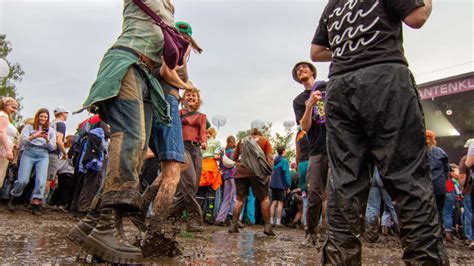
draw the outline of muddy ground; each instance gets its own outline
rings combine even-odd
[[[301,247],[305,231],[283,227],[275,229],[277,237],[266,237],[263,233],[263,227],[256,225],[242,229],[240,234],[228,235],[226,227],[208,226],[204,233],[181,233],[179,240],[184,254],[176,258],[165,258],[143,261],[143,263],[174,264],[252,264],[258,263],[314,265],[319,263],[321,255],[315,248]],[[47,211],[40,217],[36,216],[25,210],[18,210],[13,214],[6,211],[4,205],[0,205],[0,264],[10,263],[19,264],[44,263],[53,264],[59,263],[64,264],[84,262],[84,257],[89,258],[77,247],[65,237],[69,230],[77,221],[67,213]],[[393,265],[402,264],[401,255],[401,249],[395,237],[389,237],[374,244],[364,244],[363,255],[364,264],[380,265],[378,264]],[[473,251],[468,250],[459,240],[458,243],[448,246],[449,257],[452,265],[474,265]],[[126,229],[135,233],[135,229],[127,220]]]

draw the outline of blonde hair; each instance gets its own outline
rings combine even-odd
[[[193,85],[190,89],[186,89],[183,95],[183,98],[185,98],[186,94],[191,93],[196,93],[197,97],[198,97],[198,101],[195,107],[192,109],[195,109],[190,111],[198,111],[203,103],[200,94],[200,90],[198,89],[194,86]],[[183,106],[184,108],[184,105]]]
[[[7,96],[3,97],[2,96],[0,103],[0,110],[3,111],[7,111],[5,110],[6,106],[7,106],[13,103],[17,105],[18,107],[18,103],[17,100],[11,97]],[[7,114],[9,117],[10,122],[13,122],[13,118],[12,114],[7,113]]]
[[[217,134],[217,130],[215,128],[211,127],[212,128],[207,129],[207,133],[209,134],[214,138],[216,138]]]

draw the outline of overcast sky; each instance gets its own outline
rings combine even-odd
[[[227,124],[221,129],[218,138],[222,139],[242,129],[248,129],[251,121],[257,119],[274,122],[274,131],[283,131],[283,121],[294,120],[292,100],[303,88],[292,80],[291,69],[297,61],[309,59],[309,48],[318,21],[326,1],[305,1],[289,0],[285,1],[193,0],[173,0],[176,10],[175,19],[189,21],[193,28],[193,37],[205,51],[200,55],[192,55],[189,65],[190,78],[201,91],[204,102],[202,111],[209,116],[222,115],[227,118]],[[0,0],[0,33],[5,34],[15,50],[8,56],[9,61],[20,63],[25,73],[23,81],[17,84],[20,95],[24,97],[22,114],[26,117],[32,117],[37,109],[47,106],[51,111],[60,104],[71,110],[78,109],[95,79],[100,61],[105,51],[113,44],[120,32],[122,20],[122,0],[59,0],[55,1],[33,0]],[[474,52],[473,21],[474,5],[472,0],[446,0],[434,2],[433,12],[429,21],[421,30],[404,29],[406,55],[418,83],[434,80],[474,70],[473,57]],[[78,122],[86,118],[87,113],[71,117],[68,123],[68,132],[72,133]],[[327,79],[329,64],[318,64],[318,79]]]

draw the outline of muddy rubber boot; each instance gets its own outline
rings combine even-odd
[[[142,196],[142,201],[140,209],[140,212],[130,214],[129,217],[132,222],[141,232],[145,232],[146,230],[146,219],[149,207],[151,203],[155,198],[158,192],[159,184],[161,183],[160,181],[156,187],[155,183],[147,187]],[[160,178],[160,175],[159,177],[156,178]]]
[[[232,220],[228,230],[229,233],[239,233],[239,229],[238,222],[233,221]]]
[[[79,246],[82,247],[88,236],[97,224],[99,220],[100,216],[100,212],[98,210],[100,203],[100,197],[96,196],[93,200],[90,207],[88,212],[84,218],[82,219],[72,228],[67,237],[74,243]]]
[[[10,196],[10,197],[7,207],[9,211],[13,213],[15,210],[14,203],[13,205],[14,199],[14,197]]]
[[[178,256],[182,254],[179,244],[176,240],[176,236],[179,232],[179,227],[175,226],[176,222],[175,218],[169,218],[165,220],[161,217],[154,215],[149,221],[144,241],[142,247],[143,256],[146,258],[155,257],[163,257],[161,256],[173,257]]]
[[[305,233],[305,238],[302,244],[303,246],[307,247],[312,246],[316,246],[318,240],[317,239],[317,233],[311,233],[307,231]]]
[[[272,229],[272,225],[269,223],[268,223],[264,225],[264,234],[268,236],[275,236],[275,234]]]
[[[133,263],[142,258],[141,250],[133,245],[129,244],[124,235],[122,219],[122,215],[118,209],[114,208],[102,208],[99,221],[86,240],[82,248],[87,252],[100,258],[110,263],[120,263],[122,264]]]
[[[364,236],[365,240],[370,243],[375,243],[379,238],[379,229],[378,224],[366,224],[366,226]]]
[[[384,236],[388,236],[389,235],[389,231],[390,231],[388,227],[386,226],[382,226],[382,235]]]
[[[454,241],[453,237],[452,232],[450,232],[446,231],[445,234],[445,238],[446,242],[453,243]]]
[[[42,214],[42,209],[41,211],[42,206],[41,205],[33,204],[31,206],[32,214],[37,216],[41,216]]]
[[[186,231],[189,232],[203,232],[204,230],[203,226],[198,223],[197,221],[191,220],[186,225]]]

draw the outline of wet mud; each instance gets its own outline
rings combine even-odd
[[[314,248],[302,246],[305,231],[283,227],[275,228],[276,237],[268,237],[263,234],[263,226],[256,225],[240,229],[240,234],[229,234],[226,227],[210,226],[205,228],[205,233],[193,233],[181,232],[177,239],[183,254],[174,258],[161,258],[145,259],[141,263],[150,264],[254,264],[258,263],[313,265],[320,263],[321,253]],[[41,216],[34,216],[26,210],[18,210],[12,214],[5,210],[5,206],[0,206],[0,264],[10,263],[17,264],[30,264],[34,263],[63,264],[89,262],[91,258],[66,238],[67,232],[78,221],[66,213],[47,211]],[[364,243],[363,252],[363,264],[371,264],[398,265],[403,263],[401,259],[402,253],[398,240],[394,237],[383,237],[376,243]],[[460,240],[452,244],[447,244],[450,261],[452,265],[474,265],[473,251],[469,250]],[[133,240],[138,231],[130,222],[126,220],[125,224],[129,239]]]

